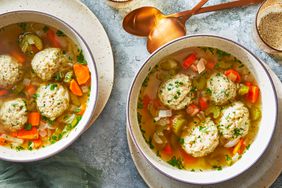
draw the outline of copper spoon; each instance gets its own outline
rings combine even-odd
[[[191,10],[184,11],[179,13],[177,13],[170,15],[164,15],[161,11],[154,7],[143,7],[136,9],[131,12],[124,18],[123,23],[123,27],[128,33],[139,36],[144,36],[144,37],[149,35],[152,29],[156,24],[157,23],[159,18],[170,17],[179,17],[183,20],[188,19],[191,15]],[[261,3],[264,0],[236,0],[238,1],[229,2],[211,6],[201,8],[194,14],[198,14],[220,10],[232,8],[245,6],[253,4]]]

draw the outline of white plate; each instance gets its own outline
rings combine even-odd
[[[279,116],[278,123],[274,134],[271,142],[268,148],[260,159],[248,170],[242,174],[230,180],[214,185],[210,185],[209,187],[223,188],[230,187],[228,188],[243,187],[247,187],[251,188],[256,187],[269,187],[276,179],[280,175],[282,168],[282,144],[281,140],[282,130],[282,116]],[[198,185],[188,184],[174,180],[162,174],[146,161],[146,159],[140,154],[138,150],[134,144],[130,135],[127,127],[127,138],[130,151],[132,158],[139,173],[142,177],[149,187],[160,187],[164,188],[175,187],[179,188],[186,187],[192,188],[197,187],[201,187]],[[276,89],[279,102],[279,112],[278,114],[282,112],[282,84],[279,79],[270,68],[266,64],[266,67],[271,75]]]
[[[86,41],[92,52],[97,68],[99,86],[98,91],[99,91],[98,96],[97,103],[92,119],[90,126],[92,125],[104,108],[108,100],[112,90],[114,77],[114,63],[112,49],[107,35],[103,27],[96,16],[82,3],[78,0],[11,0],[1,0],[0,5],[0,14],[5,13],[10,11],[25,10],[38,11],[53,15],[62,20],[73,27]]]

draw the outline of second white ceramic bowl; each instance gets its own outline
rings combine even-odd
[[[203,35],[199,35],[197,36],[183,37],[163,46],[155,52],[148,58],[135,77],[129,92],[127,108],[127,125],[128,123],[130,133],[136,146],[143,156],[158,170],[162,173],[177,180],[189,183],[200,184],[213,184],[228,180],[240,174],[245,171],[257,161],[266,149],[270,141],[276,126],[277,116],[277,98],[274,86],[270,76],[263,64],[259,59],[255,57],[252,53],[242,46],[230,40],[215,36]],[[224,168],[220,171],[191,172],[186,170],[180,170],[173,167],[161,159],[153,152],[145,141],[142,135],[137,119],[137,106],[139,91],[144,80],[150,71],[159,61],[165,57],[182,49],[188,48],[189,47],[208,47],[217,48],[233,55],[245,64],[255,77],[260,88],[262,101],[262,117],[258,133],[249,150],[243,155],[241,159],[231,166]]]

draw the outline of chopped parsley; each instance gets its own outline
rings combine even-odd
[[[246,146],[246,149],[249,150],[250,146],[250,144]]]
[[[37,99],[39,96],[39,94],[36,93],[31,96],[35,99]]]
[[[28,150],[32,150],[33,148],[32,147],[32,143],[34,142],[29,141],[28,144]]]
[[[138,123],[141,124],[142,120],[142,116],[138,111],[137,114]]]
[[[56,84],[50,84],[50,90],[52,91],[57,87],[59,86]]]
[[[60,37],[62,37],[66,36],[61,30],[57,30],[56,35]]]
[[[139,101],[137,105],[138,110],[139,109],[143,109],[143,103]]]
[[[24,150],[25,149],[21,146],[17,146],[16,149],[18,151]]]
[[[179,140],[178,140],[181,145],[185,144],[184,143],[184,138],[179,138]]]
[[[229,155],[225,155],[225,160],[227,161],[231,161],[232,160],[230,156]]]
[[[177,159],[174,155],[168,162],[167,160],[168,164],[169,164],[173,166],[178,168],[179,169],[183,169],[184,167],[183,162],[182,164],[182,159],[180,158]]]
[[[241,136],[242,135],[242,131],[244,131],[244,129],[240,128],[235,128],[233,131],[234,136],[237,137]]]
[[[209,95],[213,94],[212,93],[211,89],[207,88],[206,89],[206,93]]]
[[[27,29],[27,25],[28,27],[27,23],[21,22],[23,23],[19,23],[18,26],[22,29],[20,30],[26,31]]]
[[[77,57],[77,62],[81,64],[86,65],[87,63],[84,57],[82,50],[79,50],[79,55]]]
[[[24,129],[27,130],[31,130],[32,129],[32,125],[28,123],[29,124],[25,124]]]
[[[221,50],[217,49],[217,51],[216,52],[219,60],[223,60],[221,59],[228,56],[230,56],[230,54]]]
[[[45,33],[48,32],[49,28],[48,26],[44,26],[43,29],[43,30]]]
[[[148,142],[149,145],[151,149],[154,149],[154,145],[152,143],[152,137],[150,135]]]
[[[220,166],[215,165],[213,166],[212,167],[212,168],[218,170],[216,171],[221,171],[222,169],[222,167]]]
[[[147,76],[143,82],[142,85],[143,87],[147,87],[148,85],[149,80],[149,76]]]

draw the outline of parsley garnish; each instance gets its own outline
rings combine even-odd
[[[49,29],[49,27],[48,26],[44,26],[43,29],[44,32],[46,33]]]
[[[62,37],[66,36],[61,30],[57,30],[56,35],[60,37]]]
[[[179,169],[183,169],[184,167],[182,163],[182,159],[180,158],[177,159],[174,155],[168,162],[167,160],[168,164],[169,164],[173,166],[178,168]]]
[[[31,130],[32,129],[32,125],[28,123],[29,124],[25,124],[24,129],[27,130]]]
[[[57,87],[59,86],[56,84],[50,84],[50,90],[52,91]]]
[[[79,55],[77,57],[77,62],[81,64],[86,65],[87,63],[84,57],[82,50],[79,50]]]

